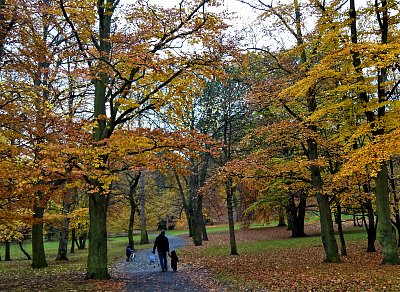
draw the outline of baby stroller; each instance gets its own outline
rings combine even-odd
[[[131,261],[135,259],[135,251],[131,245],[128,245],[126,249],[126,261]]]
[[[153,268],[155,268],[157,264],[159,266],[156,255],[151,253],[149,256],[149,265],[153,266]]]

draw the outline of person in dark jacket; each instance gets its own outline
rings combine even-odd
[[[178,258],[175,250],[173,250],[173,252],[172,250],[170,254],[171,262],[171,267],[174,272],[177,272],[177,263],[179,262],[179,258]]]
[[[154,254],[156,249],[157,249],[158,254],[160,263],[162,270],[162,272],[167,272],[168,268],[167,267],[167,254],[170,255],[169,252],[169,243],[168,239],[165,235],[165,231],[163,230],[156,238],[154,244],[152,253]]]

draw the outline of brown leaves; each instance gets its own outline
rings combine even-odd
[[[246,247],[239,248],[240,256],[229,256],[228,248],[225,255],[217,255],[211,251],[211,247],[222,245],[227,246],[229,239],[228,234],[209,235],[210,242],[206,242],[204,247],[187,247],[185,251],[180,253],[183,261],[191,264],[198,268],[204,268],[211,269],[215,275],[224,275],[224,279],[240,290],[266,289],[270,291],[377,291],[385,290],[396,291],[400,288],[399,280],[400,272],[397,266],[380,266],[381,253],[366,253],[366,241],[347,242],[348,257],[342,257],[342,262],[338,264],[323,263],[323,249],[321,244],[302,247],[285,247],[270,249],[266,248],[259,252],[244,251]],[[266,228],[254,230],[241,230],[237,232],[237,240],[240,244],[246,242],[253,244],[261,240],[266,241],[281,239],[290,242],[296,239],[289,239],[289,231],[281,228]]]

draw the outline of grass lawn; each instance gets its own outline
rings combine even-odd
[[[58,249],[58,241],[45,241],[45,249],[47,262],[49,266],[43,269],[32,269],[30,266],[31,263],[20,250],[17,244],[11,245],[11,262],[0,261],[0,291],[95,291],[102,287],[103,291],[115,289],[124,283],[119,283],[114,280],[106,281],[84,280],[86,269],[86,265],[88,250],[79,250],[75,249],[75,254],[68,253],[68,262],[63,262],[55,261]],[[127,237],[116,237],[108,239],[108,262],[110,267],[118,260],[125,257],[125,249],[127,242]],[[24,244],[24,249],[31,255],[31,245],[29,241]],[[135,245],[136,249],[147,248],[152,245]],[[4,256],[4,247],[0,247],[0,252]],[[135,242],[139,242],[140,238],[135,236]]]

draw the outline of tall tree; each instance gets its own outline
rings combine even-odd
[[[105,0],[94,3],[87,3],[89,7],[82,8],[81,14],[77,13],[81,8],[67,6],[66,1],[60,0],[60,6],[84,58],[88,61],[94,88],[93,113],[94,122],[93,133],[93,141],[101,146],[101,141],[112,136],[115,129],[140,113],[153,109],[158,109],[165,104],[179,102],[179,99],[171,100],[172,95],[179,96],[179,92],[185,85],[185,80],[193,78],[191,73],[200,69],[199,65],[215,62],[215,54],[209,54],[205,51],[190,52],[185,46],[181,46],[181,54],[174,53],[180,42],[197,43],[205,47],[217,47],[216,37],[222,27],[216,17],[206,12],[206,7],[211,1],[183,1],[175,8],[165,8],[151,4],[146,1],[138,1],[126,9],[124,17],[124,30],[113,24],[119,1],[115,0]],[[110,278],[107,270],[106,217],[109,197],[106,193],[107,186],[97,179],[92,179],[91,183],[96,190],[89,197],[90,220],[88,265],[87,278],[99,279]],[[101,171],[107,161],[107,155],[99,155],[99,170]],[[170,84],[175,84],[175,89],[168,92],[163,89]],[[89,24],[97,24],[97,28],[87,26]]]

